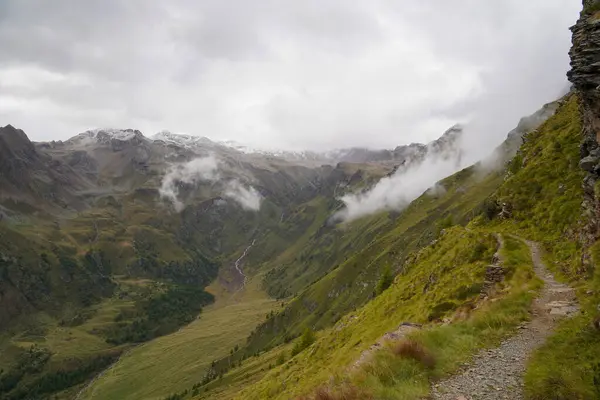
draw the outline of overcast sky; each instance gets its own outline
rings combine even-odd
[[[0,0],[0,125],[12,124],[25,130],[33,140],[65,139],[85,130],[99,127],[136,128],[149,135],[161,130],[204,136],[217,140],[233,140],[262,147],[326,149],[353,146],[384,147],[433,140],[455,122],[470,122],[476,136],[482,143],[500,140],[521,118],[558,96],[567,86],[569,27],[575,22],[582,3],[577,0],[438,0],[420,1],[386,0],[355,1],[341,0],[164,0]]]

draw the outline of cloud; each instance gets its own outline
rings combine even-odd
[[[200,182],[209,182],[217,184],[214,189],[221,193],[225,197],[229,198],[233,200],[246,210],[254,211],[258,211],[260,208],[262,197],[254,187],[242,184],[239,180],[235,179],[225,180],[219,172],[220,163],[214,155],[201,158],[197,158],[185,163],[178,164],[171,166],[163,178],[159,192],[161,197],[171,202],[176,211],[180,212],[184,209],[185,205],[179,198],[179,185],[182,183],[195,185]]]
[[[341,197],[345,207],[333,215],[333,220],[347,222],[384,210],[401,210],[408,206],[411,202],[426,191],[435,196],[442,194],[446,190],[437,182],[461,168],[460,157],[443,157],[438,154],[429,153],[422,161],[415,161],[404,168],[399,169],[391,176],[380,179],[375,186],[364,192],[347,194]]]
[[[251,186],[247,187],[243,186],[238,180],[233,180],[227,183],[225,193],[224,191],[224,196],[232,199],[239,203],[244,209],[252,211],[258,211],[260,208],[262,197],[258,191]]]
[[[102,126],[134,127],[148,133],[166,129],[223,140],[228,139],[263,147],[326,149],[355,146],[390,147],[409,142],[429,142],[455,122],[471,122],[474,147],[495,144],[524,115],[556,96],[565,84],[571,33],[566,29],[575,22],[581,3],[569,0],[547,0],[484,2],[475,0],[404,2],[389,0],[350,2],[343,0],[280,1],[276,0],[243,1],[189,0],[156,1],[136,0],[5,0],[0,3],[0,125],[10,123],[22,128],[35,140],[64,139],[84,130]]]
[[[168,171],[163,178],[159,192],[161,197],[170,200],[177,212],[183,211],[184,205],[178,198],[179,192],[178,184],[183,183],[194,184],[200,181],[208,181],[213,182],[219,180],[218,169],[218,164],[217,159],[213,156],[201,158],[197,158],[186,163],[174,165]]]

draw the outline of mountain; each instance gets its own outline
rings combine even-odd
[[[236,292],[243,283],[232,265],[237,253],[254,241],[262,256],[249,255],[253,263],[268,263],[297,241],[314,233],[313,229],[327,230],[328,216],[340,206],[337,196],[355,189],[369,187],[410,158],[362,158],[363,163],[339,162],[330,158],[323,163],[296,161],[265,153],[248,153],[205,139],[162,132],[151,139],[134,129],[101,129],[84,132],[64,141],[33,143],[23,131],[9,125],[0,129],[0,213],[0,326],[6,337],[0,344],[3,353],[13,355],[0,364],[9,374],[0,375],[0,390],[16,399],[34,392],[38,396],[74,389],[130,346],[170,333],[190,322],[213,297],[202,289],[216,278],[225,291]],[[55,338],[59,344],[66,329],[97,350],[73,356],[40,338]],[[453,137],[446,145],[419,146],[421,158],[429,151],[447,152],[451,158],[456,150]],[[50,385],[43,383],[58,373],[70,376],[64,382]],[[29,358],[24,358],[29,346],[41,349]],[[28,363],[39,363],[43,359],[42,367],[33,369]],[[260,204],[257,210],[248,210],[248,204]],[[412,162],[422,160],[410,152]]]
[[[171,133],[167,131],[162,131],[150,137],[154,140],[163,141],[177,146],[181,146],[193,149],[204,146],[216,149],[230,148],[245,154],[252,154],[279,158],[294,163],[305,163],[316,166],[320,164],[335,165],[342,162],[359,164],[373,162],[380,162],[401,163],[412,158],[423,158],[430,148],[442,151],[450,151],[452,147],[456,147],[462,138],[463,130],[461,126],[457,125],[451,128],[438,139],[426,145],[418,143],[407,145],[399,146],[392,150],[376,150],[358,147],[337,149],[323,152],[311,151],[272,151],[255,148],[232,141],[214,142],[205,137],[201,137]]]
[[[64,141],[32,143],[23,132],[9,126],[0,129],[2,160],[2,218],[0,225],[1,324],[9,334],[0,346],[16,358],[7,359],[8,376],[3,391],[18,399],[28,393],[71,395],[78,387],[129,347],[170,333],[190,322],[214,297],[203,289],[214,279],[229,297],[237,295],[249,277],[261,277],[263,291],[286,302],[283,311],[255,327],[245,346],[215,364],[215,371],[247,354],[264,351],[299,335],[306,326],[325,330],[348,312],[371,301],[380,271],[390,264],[396,273],[406,258],[435,239],[440,217],[466,221],[492,192],[500,178],[497,174],[483,186],[477,186],[467,206],[456,200],[477,181],[470,178],[474,170],[441,184],[446,192],[412,204],[404,213],[387,212],[347,225],[334,225],[329,218],[341,207],[340,195],[369,190],[383,177],[405,173],[431,158],[452,160],[460,165],[463,129],[456,125],[430,144],[411,144],[388,150],[348,149],[325,153],[248,152],[204,138],[161,132],[149,138],[134,129],[101,129],[84,132]],[[97,349],[88,355],[74,353],[74,364],[59,347],[42,343],[36,337],[59,339],[66,329]],[[12,363],[31,345],[42,350],[22,365]],[[67,374],[70,378],[59,385],[43,385],[54,374]],[[39,358],[44,358],[43,368],[29,373],[28,365]],[[243,273],[238,265],[242,258],[246,266]],[[32,325],[41,336],[30,335]],[[548,113],[533,122],[541,123]]]
[[[522,331],[540,334],[526,322],[540,317],[534,298],[550,291],[561,299],[550,308],[573,316],[558,319],[530,351],[523,378],[524,396],[533,399],[595,398],[598,394],[598,312],[599,206],[596,188],[600,175],[598,94],[599,2],[586,0],[580,19],[573,28],[572,69],[568,74],[574,91],[521,120],[490,158],[462,169],[463,127],[454,125],[433,143],[404,145],[386,150],[351,148],[325,152],[275,152],[164,131],[148,137],[136,129],[99,129],[83,132],[65,141],[32,143],[24,132],[9,125],[0,130],[0,398],[12,399],[147,399],[424,398],[441,378],[457,372],[473,355],[498,352],[497,346]],[[429,166],[431,160],[447,160],[447,175],[402,208],[384,210],[341,224],[331,217],[343,208],[343,195],[371,193],[379,184]],[[559,279],[573,287],[544,287],[537,270],[541,262]],[[578,304],[568,297],[576,291]]]
[[[245,152],[207,139],[161,132],[150,139],[135,129],[102,129],[84,132],[66,141],[32,143],[23,132],[9,126],[1,129],[3,159],[1,242],[3,288],[1,323],[15,332],[3,347],[18,354],[24,344],[39,344],[24,334],[32,324],[48,338],[59,334],[62,325],[91,337],[99,350],[91,357],[79,359],[76,371],[88,371],[65,383],[67,393],[129,346],[167,334],[190,321],[212,299],[202,288],[215,279],[229,294],[238,291],[248,276],[262,276],[262,287],[270,296],[287,301],[284,310],[255,328],[242,349],[214,365],[216,369],[249,353],[265,351],[300,334],[306,326],[325,330],[352,310],[372,300],[380,271],[390,267],[396,274],[411,254],[435,240],[441,219],[467,223],[501,182],[501,175],[492,175],[481,182],[474,169],[466,170],[456,178],[441,182],[443,194],[430,194],[414,202],[403,213],[387,212],[346,225],[333,225],[329,219],[341,206],[340,195],[369,190],[383,177],[406,173],[428,159],[449,159],[460,165],[463,128],[455,125],[432,143],[399,146],[393,150],[346,149],[309,158],[288,153]],[[522,121],[506,143],[511,142],[552,115],[557,106],[551,105]],[[50,352],[44,371],[63,371],[65,359],[54,353],[55,349],[42,346]],[[47,375],[25,374],[13,390],[29,391]],[[244,277],[233,263],[249,245]],[[107,322],[97,322],[108,310],[105,305],[116,301]],[[29,250],[11,243],[27,243]],[[56,386],[39,393],[57,392]],[[260,204],[252,211],[249,204]]]
[[[84,177],[80,175],[67,164],[61,162],[40,151],[28,138],[24,132],[9,125],[0,129],[0,184],[3,190],[0,196],[0,210],[11,211],[24,211],[31,212],[42,211],[47,206],[55,212],[62,209],[70,209],[75,210],[82,209],[84,205],[78,193],[91,188],[92,184]]]
[[[108,196],[121,196],[144,192],[154,195],[155,202],[165,172],[174,165],[182,164],[198,158],[214,156],[218,159],[221,178],[227,180],[237,179],[247,186],[252,183],[263,193],[278,196],[285,193],[287,200],[297,196],[297,190],[309,191],[317,187],[337,173],[336,181],[349,173],[370,173],[375,178],[387,174],[407,162],[421,162],[428,153],[447,153],[448,157],[457,157],[462,133],[459,128],[450,129],[439,139],[427,145],[415,144],[379,151],[355,148],[325,153],[289,153],[245,152],[205,138],[161,132],[147,139],[140,131],[129,129],[100,129],[84,132],[64,141],[32,143],[23,132],[9,126],[2,128],[3,173],[3,194],[6,202],[13,202],[12,206],[4,205],[7,212],[18,207],[55,213],[57,207],[66,212],[76,212],[93,207],[98,199]],[[349,166],[365,164],[362,168]]]

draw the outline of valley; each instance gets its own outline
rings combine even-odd
[[[389,149],[350,147],[324,151],[259,150],[233,142],[165,131],[152,134],[135,129],[92,129],[65,140],[32,141],[26,132],[10,124],[0,128],[0,400],[201,400],[223,400],[492,399],[563,400],[600,398],[600,95],[600,1],[586,0],[573,32],[569,91],[520,120],[499,145],[482,148],[467,125],[443,123],[450,127],[428,143],[401,144]]]
[[[281,307],[280,303],[271,299],[260,291],[258,278],[251,281],[243,288],[231,294],[215,285],[207,288],[209,292],[215,292],[216,302],[204,309],[200,318],[174,333],[141,345],[124,354],[118,362],[80,394],[79,398],[101,399],[126,398],[162,398],[182,387],[192,386],[201,380],[212,362],[222,357],[235,348],[243,346],[245,339],[259,321],[263,320],[268,313]],[[164,379],[167,373],[169,380]]]

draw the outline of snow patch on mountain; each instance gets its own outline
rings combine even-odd
[[[109,143],[113,140],[124,142],[127,142],[136,139],[143,141],[149,140],[138,130],[130,129],[99,128],[99,129],[88,130],[69,139],[67,142],[82,145],[88,145],[98,143]]]
[[[168,144],[171,144],[186,148],[192,148],[200,146],[214,146],[216,143],[205,137],[183,134],[176,134],[169,131],[164,130],[150,137],[151,140],[156,141],[162,141]]]

